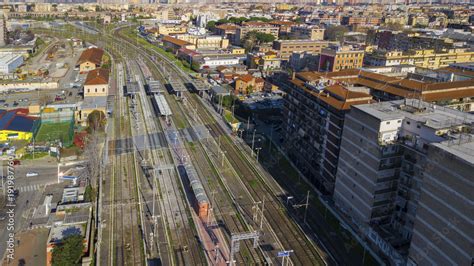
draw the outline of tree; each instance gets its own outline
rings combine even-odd
[[[249,31],[244,38],[243,42],[244,44],[244,48],[248,51],[252,51],[255,46],[256,45],[260,45],[264,43],[267,43],[272,42],[275,40],[275,36],[271,34],[254,31]]]
[[[95,131],[101,131],[104,129],[106,121],[106,119],[105,115],[102,111],[94,110],[94,111],[90,113],[87,117],[87,123],[90,130]]]
[[[325,38],[331,41],[338,41],[342,42],[344,39],[344,34],[348,32],[349,30],[347,27],[340,25],[336,26],[330,26],[326,29],[325,34]]]
[[[210,30],[214,29],[214,26],[215,28],[217,22],[215,21],[209,21],[206,26],[206,29]]]
[[[62,242],[54,247],[52,251],[52,266],[63,266],[80,265],[79,262],[82,256],[83,252],[83,237],[79,234],[72,234],[64,238]]]

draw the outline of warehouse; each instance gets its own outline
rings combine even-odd
[[[4,55],[0,55],[0,73],[5,74],[7,74],[15,72],[17,68],[23,64],[23,56],[19,55],[7,54],[2,54]]]

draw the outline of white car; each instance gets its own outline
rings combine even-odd
[[[28,172],[26,175],[26,177],[34,177],[39,175],[39,173],[35,172]]]

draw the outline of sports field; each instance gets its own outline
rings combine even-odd
[[[49,123],[41,124],[37,134],[36,133],[35,141],[40,142],[53,141],[60,140],[66,143],[72,141],[73,132],[71,132],[71,122],[63,122],[61,123]]]

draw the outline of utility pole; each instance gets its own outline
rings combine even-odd
[[[254,155],[254,146],[255,136],[256,130],[255,128],[253,132],[252,143],[252,149],[251,154],[253,158]]]
[[[262,148],[260,147],[258,148],[256,148],[256,152],[257,150],[256,155],[256,160],[258,163],[259,159],[259,155],[260,151]]]
[[[309,195],[310,191],[308,189],[307,194],[305,208],[304,218],[304,222],[306,225],[306,220],[308,207],[309,205]]]

